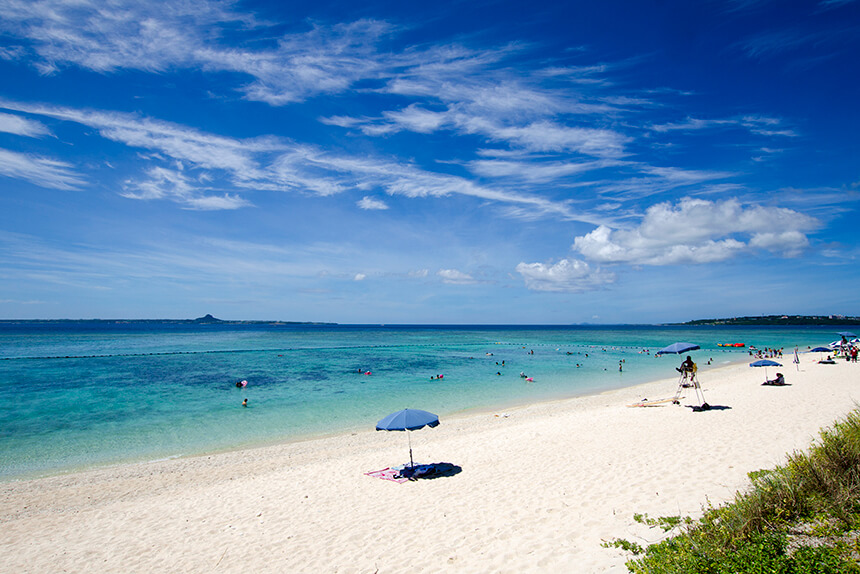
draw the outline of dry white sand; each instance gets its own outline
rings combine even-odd
[[[463,468],[454,476],[398,484],[362,474],[409,460],[405,433],[367,432],[221,454],[123,466],[37,480],[0,484],[0,572],[353,572],[386,574],[400,572],[626,572],[624,552],[600,547],[601,540],[619,537],[645,542],[657,540],[663,534],[633,522],[634,512],[659,516],[700,513],[704,504],[725,502],[747,485],[746,472],[781,464],[787,452],[806,449],[819,432],[853,409],[860,394],[860,364],[818,365],[808,356],[797,371],[787,358],[783,371],[791,387],[763,387],[764,371],[739,365],[699,372],[711,411],[693,412],[690,392],[680,406],[627,408],[634,400],[672,396],[678,380],[669,379],[600,395],[509,409],[507,418],[484,412],[443,420],[439,427],[411,433],[416,462],[451,462]]]

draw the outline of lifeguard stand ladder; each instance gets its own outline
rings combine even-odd
[[[707,410],[711,407],[706,401],[699,382],[697,378],[697,368],[694,363],[692,370],[682,369],[680,373],[677,390],[673,399],[673,404],[680,404],[681,393],[686,389],[693,388],[700,406],[699,409],[703,410]]]

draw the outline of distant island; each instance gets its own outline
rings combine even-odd
[[[223,324],[227,325],[234,324],[262,324],[277,325],[281,324],[288,325],[336,325],[336,323],[306,322],[282,321],[239,321],[223,320],[216,318],[210,314],[206,314],[205,316],[190,320],[180,320],[177,322],[189,322],[195,324]]]
[[[767,316],[754,316],[712,319],[701,319],[689,321],[681,324],[689,326],[716,326],[720,325],[735,326],[754,326],[817,325],[860,325],[860,317],[856,317],[837,315],[820,316],[798,315],[771,315]]]

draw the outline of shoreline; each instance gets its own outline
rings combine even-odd
[[[678,379],[670,378],[587,396],[509,407],[505,418],[490,410],[443,418],[441,426],[411,433],[416,463],[451,462],[463,470],[453,476],[400,484],[363,475],[367,472],[409,460],[405,434],[365,430],[269,446],[117,466],[0,484],[0,521],[5,531],[1,569],[20,572],[77,571],[225,571],[436,572],[446,568],[452,571],[537,572],[551,570],[583,572],[626,572],[624,552],[600,547],[600,540],[618,537],[650,542],[663,536],[633,521],[634,512],[654,516],[698,514],[705,503],[721,504],[747,483],[747,472],[779,465],[790,451],[806,448],[819,432],[856,407],[860,392],[860,368],[853,364],[821,365],[803,362],[799,372],[784,366],[788,387],[761,387],[765,372],[739,363],[699,372],[711,411],[692,412],[689,396],[678,406],[629,408],[625,405],[646,398],[673,396]],[[399,517],[409,516],[416,526],[400,527]]]
[[[322,433],[316,432],[283,436],[224,447],[173,454],[155,458],[142,457],[106,463],[90,463],[59,470],[6,477],[0,477],[0,486],[7,483],[35,480],[92,472],[131,465],[157,464],[161,462],[224,454],[241,451],[270,448],[318,440],[335,440],[343,436],[363,432],[375,432],[366,430],[372,426],[371,422]],[[578,400],[669,381],[677,381],[676,377],[663,377],[602,390],[586,390],[580,393],[546,397],[535,399],[516,399],[491,405],[483,405],[465,408],[443,416],[445,421],[473,416],[492,414],[500,410],[513,410],[523,407]],[[745,353],[735,352],[728,356],[717,355],[727,359],[723,364],[705,365],[700,372],[707,373],[743,363],[750,357]],[[676,361],[672,360],[673,369]]]

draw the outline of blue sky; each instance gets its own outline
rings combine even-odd
[[[210,313],[220,318],[358,323],[652,323],[725,316],[792,313],[858,315],[857,221],[860,195],[860,0],[777,1],[761,0],[618,2],[360,2],[49,0],[0,0],[0,318],[188,318]]]

